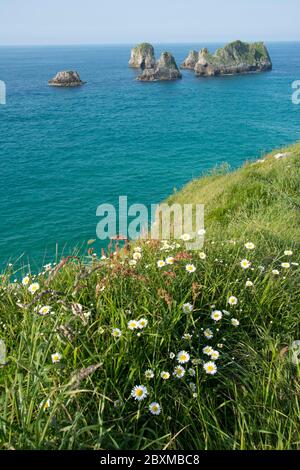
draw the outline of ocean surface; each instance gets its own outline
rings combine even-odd
[[[183,71],[183,80],[169,83],[142,83],[135,81],[136,71],[127,67],[131,46],[17,47],[0,47],[0,80],[5,81],[7,88],[7,105],[0,105],[0,264],[18,259],[26,263],[29,257],[35,267],[54,260],[57,251],[67,253],[75,246],[85,246],[86,241],[96,237],[96,207],[103,203],[118,204],[118,195],[127,195],[130,203],[154,204],[159,202],[191,180],[214,166],[227,162],[234,168],[240,166],[245,160],[258,158],[265,152],[300,139],[300,107],[292,103],[292,82],[300,79],[300,43],[269,43],[268,47],[273,63],[273,72],[240,76],[196,79],[192,71]],[[59,71],[75,69],[88,84],[78,89],[55,89],[47,86],[47,81]],[[156,55],[165,50],[170,50],[180,64],[191,48],[200,49],[204,44],[155,45]],[[207,44],[212,51],[223,44]]]

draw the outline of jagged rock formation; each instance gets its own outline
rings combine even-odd
[[[133,48],[131,51],[131,56],[129,62],[129,66],[135,68],[142,68],[143,71],[146,68],[153,68],[155,64],[155,62],[154,49],[152,45],[148,43],[141,43]]]
[[[51,86],[62,87],[75,87],[80,86],[86,83],[81,80],[79,75],[78,72],[74,71],[64,71],[57,73],[57,74],[53,79],[49,80],[48,84]]]
[[[188,55],[184,62],[181,64],[181,68],[185,69],[189,69],[194,70],[197,62],[198,62],[199,58],[199,54],[197,51],[193,50],[191,50]]]
[[[175,60],[172,54],[168,52],[163,52],[160,57],[156,64],[151,68],[145,68],[142,73],[142,74],[137,77],[138,80],[143,81],[167,81],[174,80],[183,78],[179,70]]]
[[[272,63],[269,54],[265,45],[261,42],[250,44],[239,41],[235,41],[227,45],[223,48],[218,49],[212,56],[206,48],[201,50],[195,68],[195,72],[196,76],[208,76],[232,74],[267,71],[272,69]]]

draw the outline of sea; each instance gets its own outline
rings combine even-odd
[[[38,270],[43,265],[71,252],[76,247],[85,252],[88,240],[95,239],[94,250],[99,253],[104,242],[97,240],[96,228],[99,221],[97,206],[110,203],[118,210],[119,196],[127,196],[129,205],[134,203],[148,205],[160,202],[194,178],[199,177],[217,166],[228,163],[234,170],[246,161],[260,158],[264,153],[300,140],[300,106],[292,102],[293,82],[300,79],[300,43],[281,43],[266,43],[274,66],[271,72],[226,77],[196,78],[192,71],[182,70],[183,79],[172,82],[143,83],[136,81],[137,71],[128,67],[131,45],[0,47],[0,78],[6,85],[6,105],[0,105],[0,264],[13,263],[29,263]],[[166,50],[173,54],[179,65],[191,50],[207,47],[212,51],[224,44],[154,44],[156,56]],[[55,88],[47,86],[48,81],[60,70],[77,70],[86,84],[79,88]]]

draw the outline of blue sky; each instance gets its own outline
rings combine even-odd
[[[0,0],[0,45],[33,44],[69,44],[134,43],[142,41],[156,42],[206,42],[234,40],[238,38],[244,40],[300,40],[300,0],[123,0]]]

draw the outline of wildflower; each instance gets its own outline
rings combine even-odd
[[[43,266],[46,272],[50,271],[51,269],[51,265],[52,267],[51,263],[49,263]]]
[[[123,404],[122,400],[118,399],[114,401],[114,407],[116,408],[120,408]]]
[[[238,301],[238,299],[234,296],[230,296],[228,299],[228,303],[231,305],[237,305]]]
[[[134,252],[139,253],[143,252],[142,251],[142,248],[140,247],[135,247],[134,250]]]
[[[189,352],[188,354],[187,352],[183,350],[181,351],[177,354],[177,360],[180,364],[184,364],[188,362],[189,362],[190,358]]]
[[[188,374],[192,377],[194,377],[196,373],[195,370],[196,369],[190,368],[188,370]]]
[[[25,276],[22,280],[22,284],[25,286],[27,286],[29,284],[30,280],[29,276]]]
[[[44,411],[50,408],[51,404],[51,400],[49,399],[48,398],[45,402],[41,402],[40,405],[40,409],[41,407]]]
[[[192,397],[193,395],[193,398],[197,398],[198,396],[198,394],[197,393],[193,393]]]
[[[174,359],[175,357],[175,355],[172,351],[169,355],[170,359]]]
[[[200,252],[199,254],[199,258],[203,260],[205,260],[207,256],[206,255],[204,252]]]
[[[112,331],[112,336],[115,338],[119,338],[122,334],[121,330],[117,328],[114,328]]]
[[[137,327],[140,329],[141,329],[145,328],[148,324],[148,320],[144,318],[143,318],[139,320],[138,323]]]
[[[213,360],[217,360],[219,358],[220,354],[217,350],[213,350],[210,355],[211,359]]]
[[[299,263],[295,262],[292,262],[291,265],[295,266],[299,266]]]
[[[60,362],[60,361],[62,357],[60,353],[57,352],[53,354],[52,353],[51,358],[53,363],[57,363]]]
[[[160,268],[164,267],[166,263],[165,262],[164,260],[158,260],[157,263],[158,268]]]
[[[215,322],[220,321],[223,315],[221,311],[217,310],[214,310],[211,315],[211,317]]]
[[[138,327],[138,322],[135,320],[130,320],[128,323],[128,328],[131,330],[137,329]]]
[[[141,400],[145,399],[148,394],[147,388],[145,386],[141,385],[137,385],[132,389],[131,394],[131,395],[135,400],[139,401],[143,401]]]
[[[133,259],[129,261],[129,266],[135,266],[137,263],[138,262],[134,259]]]
[[[161,412],[161,407],[158,402],[154,402],[149,405],[149,409],[151,413],[151,414],[155,415],[159,415]]]
[[[152,369],[149,369],[145,371],[144,376],[145,374],[146,379],[152,379],[154,377],[154,373]]]
[[[286,262],[282,262],[284,263],[281,263],[281,267],[285,269],[291,268],[290,267],[290,263]]]
[[[238,320],[234,318],[231,319],[231,324],[236,327],[239,326],[240,323],[239,320]]]
[[[186,233],[187,234],[183,234],[180,238],[181,238],[181,240],[185,241],[185,242],[190,240],[191,238],[191,236],[190,235]]]
[[[254,243],[250,242],[247,242],[245,245],[246,249],[251,250],[253,250],[255,247]]]
[[[202,366],[207,374],[212,375],[216,374],[217,370],[217,366],[216,365],[213,361],[210,361],[206,363]]]
[[[251,266],[251,262],[246,259],[243,259],[240,263],[240,264],[243,269],[247,269]]]
[[[166,258],[166,264],[170,265],[174,264],[174,257],[170,257],[172,256]]]
[[[249,280],[247,280],[245,285],[247,286],[245,287],[252,287],[253,286],[253,282]]]
[[[213,337],[213,333],[211,329],[206,329],[204,332],[204,336],[208,339],[212,339]]]
[[[163,380],[168,380],[170,377],[170,373],[166,371],[162,371],[160,375]]]
[[[189,341],[192,339],[193,335],[186,333],[182,336],[183,341],[184,340]]]
[[[140,252],[134,252],[133,256],[133,260],[136,260],[134,261],[140,260],[142,256]]]
[[[293,251],[289,250],[285,250],[287,251],[284,251],[284,255],[287,256],[292,256],[293,255]]]
[[[279,270],[275,269],[273,271],[272,269],[272,274],[275,275],[279,275],[280,274]]]
[[[32,294],[33,294],[40,288],[39,283],[33,283],[29,286],[28,291]]]
[[[195,265],[191,264],[187,264],[185,268],[187,272],[192,273],[193,273],[197,270],[196,269]]]
[[[201,236],[205,235],[206,231],[205,229],[199,229],[201,230],[197,230],[199,231],[197,232],[199,236]]]
[[[184,313],[188,313],[193,311],[193,305],[189,303],[185,303],[184,305],[183,303],[182,309]]]
[[[50,306],[44,306],[39,309],[39,314],[43,316],[47,315],[50,312],[51,308]]]
[[[196,391],[196,387],[195,383],[191,382],[189,382],[189,385],[188,383],[190,389],[194,392]]]
[[[179,378],[183,378],[185,374],[185,370],[182,366],[178,365],[180,366],[176,366],[173,373],[174,377]]]
[[[213,350],[214,349],[210,346],[205,346],[202,350],[204,354],[210,356]]]

